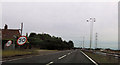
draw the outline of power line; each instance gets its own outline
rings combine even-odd
[[[97,44],[98,38],[97,40],[98,34],[99,33],[96,33],[95,40],[95,48],[97,48]]]

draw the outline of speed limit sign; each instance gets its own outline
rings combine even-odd
[[[20,45],[24,45],[27,41],[27,37],[26,36],[22,36],[17,39],[17,44]]]
[[[6,44],[5,46],[8,47],[12,44],[12,41],[10,39]]]

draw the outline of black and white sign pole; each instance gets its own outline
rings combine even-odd
[[[21,37],[22,35],[23,27],[23,23],[21,23]]]
[[[20,28],[21,32],[21,37],[22,35],[23,27],[23,23],[21,23],[21,30]],[[19,47],[20,49],[20,46]]]

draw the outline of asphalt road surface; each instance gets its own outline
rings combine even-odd
[[[58,52],[45,55],[40,56],[38,55],[29,57],[21,58],[14,59],[6,61],[2,61],[4,62],[2,64],[4,65],[13,64],[11,65],[16,64],[23,64],[21,63],[26,64],[28,64],[31,65],[29,64],[33,65],[37,64],[38,65],[98,65],[96,64],[95,64],[93,60],[87,57],[83,52],[78,49],[76,50],[70,50],[62,51]]]

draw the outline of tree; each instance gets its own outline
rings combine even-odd
[[[29,37],[33,37],[37,35],[36,33],[30,33]]]
[[[30,33],[30,37],[29,35],[28,39],[31,45],[37,48],[48,49],[57,49],[58,50],[69,49],[73,48],[73,42],[70,40],[69,42],[63,41],[61,37],[58,37],[52,36],[48,34],[42,34]]]
[[[69,42],[69,47],[72,48],[74,47],[73,43],[74,45],[73,41],[69,40],[68,44]]]

